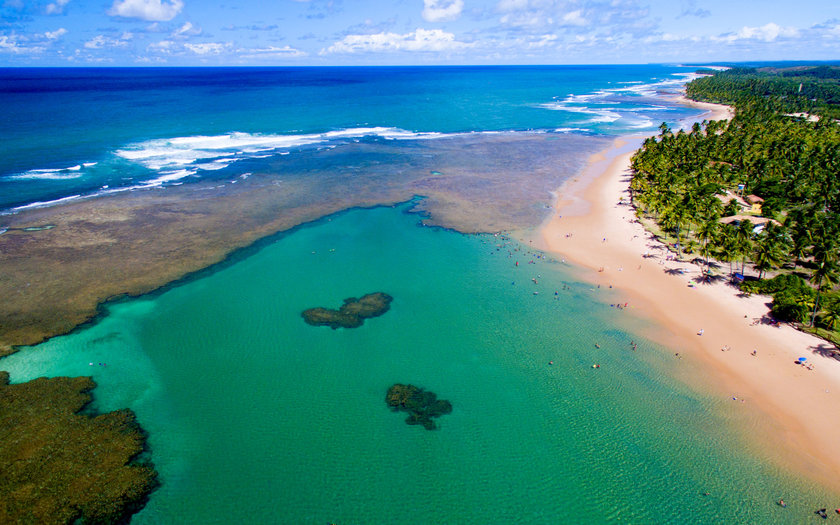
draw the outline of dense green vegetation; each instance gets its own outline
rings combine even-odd
[[[834,288],[840,276],[840,125],[828,116],[840,115],[840,69],[829,67],[767,71],[731,70],[691,81],[686,92],[691,98],[733,104],[737,112],[731,121],[709,121],[675,133],[663,123],[658,136],[649,138],[633,158],[631,192],[639,213],[653,218],[674,241],[679,251],[697,252],[710,270],[713,259],[739,268],[742,275],[749,263],[761,279],[769,272],[782,274],[765,284],[744,283],[744,291],[774,294],[773,314],[779,319],[839,330],[840,298]],[[792,117],[788,114],[801,111],[822,115],[819,119]],[[760,203],[751,208],[744,199]],[[735,215],[727,221],[720,218]]]
[[[735,68],[698,79],[687,85],[687,96],[692,99],[733,105],[741,109],[761,109],[765,111],[781,113],[797,113],[802,112],[836,119],[840,117],[840,66],[796,67],[783,69],[769,68]]]

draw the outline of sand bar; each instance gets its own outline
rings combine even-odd
[[[559,189],[554,215],[541,227],[540,236],[545,248],[581,266],[581,278],[609,288],[630,305],[630,312],[651,320],[656,327],[647,335],[680,353],[686,383],[732,402],[743,412],[745,445],[765,457],[805,475],[835,490],[840,490],[840,454],[837,450],[840,434],[840,362],[822,355],[834,346],[782,323],[780,327],[767,322],[769,297],[760,296],[740,297],[737,290],[724,282],[696,285],[690,282],[701,274],[699,266],[669,259],[670,253],[636,222],[633,208],[629,204],[630,158],[643,139],[629,136],[593,157],[581,176]],[[711,119],[729,118],[728,107],[706,105],[716,109]],[[813,371],[794,363],[801,355],[814,365]]]

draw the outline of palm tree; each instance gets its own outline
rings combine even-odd
[[[819,308],[819,304],[824,285],[829,287],[837,282],[839,274],[838,260],[837,240],[836,236],[831,234],[825,236],[825,228],[821,228],[823,234],[819,237],[812,250],[813,258],[816,267],[811,277],[811,282],[817,286],[817,293],[811,317],[810,326],[814,326],[815,319]]]
[[[720,224],[717,219],[713,217],[711,220],[707,220],[700,224],[696,232],[700,238],[702,243],[701,248],[701,255],[705,258],[705,262],[708,271],[709,261],[709,256],[712,252],[709,245],[709,241],[714,239],[720,229]]]
[[[752,255],[755,268],[759,271],[759,279],[762,279],[766,271],[780,267],[786,259],[784,248],[784,237],[780,227],[775,226],[773,223],[768,223],[761,235],[758,237],[753,249]]]
[[[727,224],[718,230],[717,236],[713,238],[714,246],[714,251],[716,258],[724,262],[728,262],[730,269],[730,277],[733,273],[732,262],[737,259],[737,250],[735,234],[735,229],[731,224]]]
[[[833,330],[838,326],[838,321],[840,321],[840,301],[835,301],[826,307],[826,308],[820,319],[821,321],[828,329]]]
[[[736,254],[741,260],[741,274],[744,275],[744,269],[747,257],[750,254],[752,246],[753,226],[751,222],[745,219],[741,221],[735,231],[735,240]]]

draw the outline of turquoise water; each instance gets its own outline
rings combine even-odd
[[[132,407],[149,436],[149,448],[163,483],[133,523],[378,523],[764,523],[804,521],[829,500],[823,491],[744,454],[727,422],[737,418],[737,404],[699,396],[668,377],[678,362],[666,351],[617,326],[633,326],[628,312],[609,307],[609,292],[571,281],[564,264],[531,254],[497,236],[468,236],[418,225],[418,216],[389,207],[349,211],[300,228],[233,257],[232,261],[156,294],[110,304],[99,321],[2,360],[14,383],[45,375],[92,375],[99,385],[94,392],[96,410]],[[304,324],[299,312],[313,306],[339,307],[343,298],[382,290],[395,297],[390,311],[354,330],[318,328]],[[451,401],[454,412],[439,419],[437,432],[404,424],[404,414],[389,412],[384,400],[387,388],[398,381],[424,387]],[[791,504],[786,510],[773,504],[780,496]]]

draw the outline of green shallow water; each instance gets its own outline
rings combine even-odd
[[[609,307],[608,291],[569,281],[564,264],[498,245],[505,241],[492,236],[468,236],[418,225],[418,218],[401,207],[349,211],[301,228],[163,292],[107,305],[105,317],[75,332],[26,349],[0,362],[16,383],[44,375],[92,375],[96,381],[94,409],[132,408],[149,434],[149,448],[163,483],[132,523],[288,523],[297,524],[590,523],[608,521],[639,523],[764,523],[806,520],[830,501],[826,492],[742,453],[727,421],[737,417],[738,404],[700,396],[668,377],[678,363],[670,353],[626,331],[629,312]],[[299,313],[312,306],[338,307],[344,298],[381,290],[395,297],[390,311],[354,330],[306,326]],[[395,382],[414,383],[452,402],[454,412],[439,419],[437,432],[404,424],[405,414],[389,412],[384,400],[387,388]],[[781,495],[791,504],[787,510],[773,504]]]

